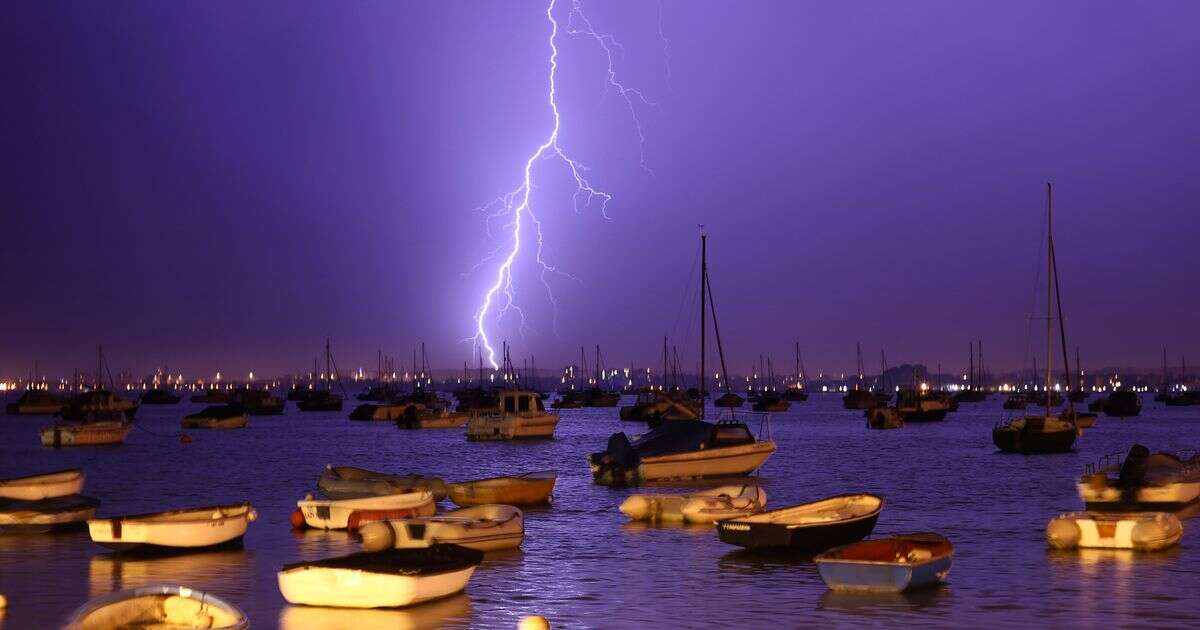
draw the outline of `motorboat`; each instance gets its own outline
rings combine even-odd
[[[249,627],[249,621],[244,612],[229,602],[210,594],[182,586],[157,585],[110,593],[92,600],[73,613],[64,630],[113,630],[137,628],[201,628],[225,630],[243,630]]]
[[[896,410],[905,422],[939,421],[944,420],[951,407],[948,397],[929,392],[924,392],[913,390],[901,390],[897,395]]]
[[[451,627],[468,622],[472,617],[472,600],[468,594],[460,593],[406,608],[347,608],[320,606],[288,605],[281,610],[277,622],[279,630],[414,630]]]
[[[139,402],[122,399],[110,390],[98,389],[77,395],[64,405],[60,413],[63,419],[81,421],[96,413],[107,414],[114,412],[122,413],[127,419],[133,419],[139,407]]]
[[[1099,416],[1095,413],[1079,411],[1074,409],[1069,410],[1064,410],[1059,413],[1059,417],[1064,420],[1071,422],[1079,429],[1093,428]]]
[[[509,390],[501,393],[499,406],[496,410],[476,412],[467,422],[466,434],[467,440],[502,440],[552,438],[559,419],[559,414],[546,411],[538,393],[522,390]]]
[[[620,511],[634,521],[644,520],[670,522],[711,523],[724,519],[744,517],[763,511],[767,503],[767,495],[761,485],[756,484],[729,485],[683,494],[639,494],[628,497],[620,506]]]
[[[789,410],[791,405],[789,401],[782,396],[775,392],[764,392],[752,406],[752,410],[756,412],[783,412]]]
[[[27,389],[18,400],[6,405],[6,413],[10,415],[52,415],[60,413],[65,403],[62,398],[42,389]]]
[[[637,485],[647,481],[745,475],[759,468],[776,449],[776,443],[768,435],[766,439],[756,439],[744,422],[724,421],[714,424],[698,420],[664,423],[631,442],[623,432],[610,437],[605,451],[591,454],[588,458],[595,484],[616,486]]]
[[[239,545],[250,523],[257,519],[257,513],[249,503],[243,503],[197,507],[147,514],[91,519],[87,523],[92,542],[120,551],[193,551]]]
[[[197,413],[185,416],[181,422],[181,428],[214,429],[228,429],[243,428],[247,426],[249,417],[247,411],[239,405],[233,404],[229,405],[218,405],[210,406]]]
[[[44,533],[54,531],[82,528],[88,519],[93,518],[100,503],[97,499],[77,494],[34,500],[0,500],[0,533]]]
[[[557,476],[554,471],[540,471],[511,476],[507,476],[453,483],[448,485],[449,497],[457,506],[471,506],[489,504],[528,505],[542,505],[550,503]]]
[[[297,402],[297,406],[300,411],[311,412],[327,412],[342,411],[343,407],[343,397],[326,389],[320,389],[318,390],[313,390],[308,397],[303,400]]]
[[[267,390],[251,389],[237,389],[230,395],[230,403],[241,407],[250,415],[256,416],[271,415],[280,415],[285,411],[286,401]]]
[[[402,518],[433,515],[436,510],[433,494],[428,491],[421,490],[412,492],[354,499],[332,500],[317,499],[310,495],[296,503],[307,525],[315,529],[347,529],[357,512],[356,524],[366,516],[371,520],[378,520],[382,518]]]
[[[800,553],[813,554],[861,540],[871,533],[884,506],[883,498],[870,494],[848,494],[830,497],[813,502],[760,513],[752,516],[725,520],[716,523],[720,541],[750,549],[783,548]]]
[[[1057,549],[1119,549],[1141,551],[1159,551],[1177,545],[1183,536],[1184,528],[1179,518],[1174,514],[1163,512],[1137,512],[1119,513],[1073,512],[1052,519],[1046,527],[1046,540],[1050,546]]]
[[[1105,456],[1098,464],[1088,466],[1077,485],[1079,496],[1084,502],[1087,510],[1095,512],[1132,512],[1153,511],[1176,512],[1200,503],[1200,454],[1192,453],[1173,454],[1164,452],[1152,453],[1144,446],[1138,444],[1133,446],[1123,459],[1118,455]]]
[[[434,500],[439,501],[447,496],[447,486],[441,478],[416,474],[406,475],[392,475],[349,466],[337,466],[327,465],[319,477],[318,488],[326,497],[337,500],[352,499],[400,494],[422,491],[431,492]]]
[[[395,548],[420,548],[442,543],[453,544],[481,551],[492,551],[516,548],[522,544],[524,536],[523,515],[520,509],[510,505],[488,504],[459,509],[439,515],[365,523],[358,532],[364,551],[377,552]]]
[[[407,606],[445,597],[463,590],[483,557],[483,552],[456,545],[437,544],[426,548],[385,550],[380,552],[364,552],[322,560],[301,562],[284,566],[278,573],[278,582],[281,594],[291,604],[351,608],[391,608]]]
[[[866,416],[866,423],[869,428],[876,429],[891,429],[902,428],[904,425],[904,419],[895,407],[891,407],[881,406],[870,409],[865,412]]]
[[[94,412],[88,414],[86,423],[71,423],[57,422],[40,430],[39,435],[42,445],[48,447],[113,445],[122,444],[134,425],[125,419],[121,412],[104,413]]]
[[[406,415],[396,420],[397,427],[405,429],[437,429],[460,428],[464,426],[471,417],[471,414],[450,411],[445,405],[431,409],[423,409],[415,413]]]
[[[158,405],[164,405],[179,404],[182,398],[173,391],[160,388],[152,388],[144,392],[141,397],[141,404]]]
[[[1125,390],[1115,390],[1109,394],[1104,404],[1103,411],[1106,415],[1116,417],[1131,417],[1140,415],[1141,405],[1140,398],[1136,392]]]
[[[66,496],[81,493],[84,487],[85,477],[83,470],[78,468],[57,471],[21,477],[0,480],[0,499],[31,501]]]
[[[873,392],[863,389],[848,390],[843,396],[843,408],[853,410],[868,410],[880,405],[879,401]]]
[[[938,534],[916,533],[862,541],[831,549],[816,556],[814,560],[821,578],[831,590],[840,591],[897,593],[931,587],[943,583],[953,564],[954,548],[948,539]]]
[[[1073,447],[1078,433],[1075,423],[1056,415],[1044,416],[1029,415],[1012,419],[994,426],[992,433],[993,442],[1002,452],[1030,454],[1062,453],[1069,452]]]

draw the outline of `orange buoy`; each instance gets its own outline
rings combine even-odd
[[[193,440],[191,436],[184,433],[181,437],[181,443],[188,444],[192,443]]]
[[[293,529],[304,529],[306,526],[306,522],[303,514],[301,510],[298,508],[292,512],[290,516],[290,523]]]

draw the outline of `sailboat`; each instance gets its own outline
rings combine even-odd
[[[863,387],[864,370],[860,343],[856,343],[856,356],[857,380],[853,390],[847,391],[843,398],[843,405],[845,409],[860,410],[870,410],[879,405],[879,402],[874,393]]]
[[[795,402],[802,402],[808,400],[808,395],[798,340],[795,343],[795,374],[793,378],[793,382],[786,388],[782,395],[785,400]]]
[[[1167,396],[1163,402],[1168,406],[1189,406],[1200,405],[1200,393],[1194,391],[1188,390],[1183,383],[1186,372],[1186,359],[1181,356],[1181,363],[1180,382],[1175,392],[1168,392]],[[1164,366],[1165,364],[1165,354],[1164,356]]]
[[[988,394],[983,388],[981,383],[982,379],[976,375],[975,348],[974,344],[970,344],[969,349],[969,361],[968,384],[966,389],[956,393],[954,399],[960,403],[971,403],[982,402],[987,399]],[[979,348],[980,374],[982,371],[982,349],[980,340]]]
[[[1084,379],[1084,374],[1080,360],[1079,349],[1077,345],[1076,350],[1075,374],[1079,378],[1075,379],[1068,378],[1068,383],[1075,381],[1068,394],[1068,399],[1073,403],[1080,403],[1084,402],[1089,398],[1090,394],[1085,388]]]
[[[752,406],[752,410],[758,412],[780,412],[787,411],[790,407],[790,403],[787,399],[780,395],[775,386],[775,376],[772,359],[767,358],[767,374],[768,384],[764,386],[760,394]]]
[[[1076,440],[1078,430],[1071,416],[1075,415],[1073,404],[1068,402],[1068,417],[1051,415],[1052,374],[1053,306],[1057,302],[1064,361],[1066,356],[1065,323],[1062,316],[1062,308],[1052,232],[1052,186],[1047,182],[1047,287],[1046,320],[1046,364],[1044,388],[1044,415],[1027,415],[1009,420],[994,427],[992,432],[993,442],[1001,451],[1031,454],[1067,452],[1071,450]]]
[[[668,420],[699,420],[701,402],[689,398],[684,391],[678,389],[667,381],[669,359],[667,339],[664,335],[662,348],[663,374],[660,389],[639,392],[633,405],[621,407],[619,413],[621,420],[657,423]]]
[[[778,447],[772,438],[760,435],[756,438],[745,423],[740,421],[730,412],[732,418],[714,424],[703,421],[703,407],[701,407],[701,420],[665,422],[632,441],[622,432],[610,436],[605,451],[589,454],[588,459],[595,483],[612,486],[638,485],[647,481],[674,479],[688,479],[749,474],[760,467]],[[707,270],[707,237],[701,232],[700,317],[700,365],[699,398],[704,401],[706,394],[705,364],[706,314],[711,309],[723,376],[727,374]],[[769,434],[769,423],[764,426]]]
[[[324,383],[324,388],[312,390],[306,399],[297,402],[297,407],[302,411],[342,411],[344,396],[333,393],[331,389],[332,381],[336,380],[336,367],[333,363],[330,341],[327,337],[325,348],[326,364]]]

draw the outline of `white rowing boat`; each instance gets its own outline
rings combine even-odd
[[[431,516],[437,511],[432,492],[422,490],[415,492],[341,500],[316,499],[310,495],[297,503],[307,526],[318,529],[347,529],[352,517],[358,513],[356,521],[367,515],[375,517],[367,520],[381,520],[381,518],[405,518],[419,516]]]
[[[246,615],[237,607],[215,596],[182,586],[167,586],[163,585],[140,588],[112,593],[90,601],[73,614],[65,627],[66,630],[112,630],[138,628],[206,628],[226,630],[240,630],[250,627]]]
[[[149,549],[196,550],[240,543],[250,523],[257,519],[257,513],[249,503],[242,503],[182,509],[150,514],[88,520],[90,538],[98,544],[118,550]]]
[[[36,475],[0,480],[0,498],[27,501],[34,501],[82,493],[85,480],[85,476],[82,469],[74,468]]]
[[[419,549],[394,549],[373,553],[363,553],[284,566],[277,574],[280,591],[284,598],[292,604],[354,608],[391,608],[407,606],[448,596],[463,590],[483,556],[482,552],[455,545],[435,545]]]

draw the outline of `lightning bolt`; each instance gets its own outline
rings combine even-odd
[[[498,323],[510,310],[519,317],[521,335],[529,329],[525,313],[517,303],[513,268],[521,252],[523,231],[527,222],[535,238],[532,248],[539,279],[553,308],[553,324],[557,333],[558,305],[549,279],[555,275],[574,280],[578,279],[549,262],[544,255],[544,235],[541,222],[531,207],[530,196],[533,189],[534,166],[540,160],[556,160],[564,166],[576,185],[571,199],[576,214],[597,204],[602,218],[609,219],[607,207],[612,195],[592,185],[585,174],[588,168],[568,154],[560,145],[561,117],[557,102],[558,40],[560,25],[553,14],[559,0],[549,0],[545,15],[550,25],[549,50],[548,102],[554,123],[548,136],[525,161],[521,183],[513,190],[498,197],[477,210],[485,214],[485,229],[491,238],[493,221],[507,219],[502,227],[510,237],[474,267],[473,271],[499,258],[493,282],[487,289],[474,316],[475,334],[469,339],[484,353],[493,369],[499,369],[496,353],[485,328],[493,316]],[[583,11],[581,0],[572,0],[564,29],[568,35],[589,38],[598,44],[607,61],[606,90],[616,92],[630,112],[638,139],[640,165],[648,173],[652,173],[645,161],[645,136],[638,113],[638,106],[657,106],[639,90],[626,86],[617,78],[616,55],[624,55],[624,48],[611,34],[598,32]],[[661,38],[661,6],[659,32]]]

